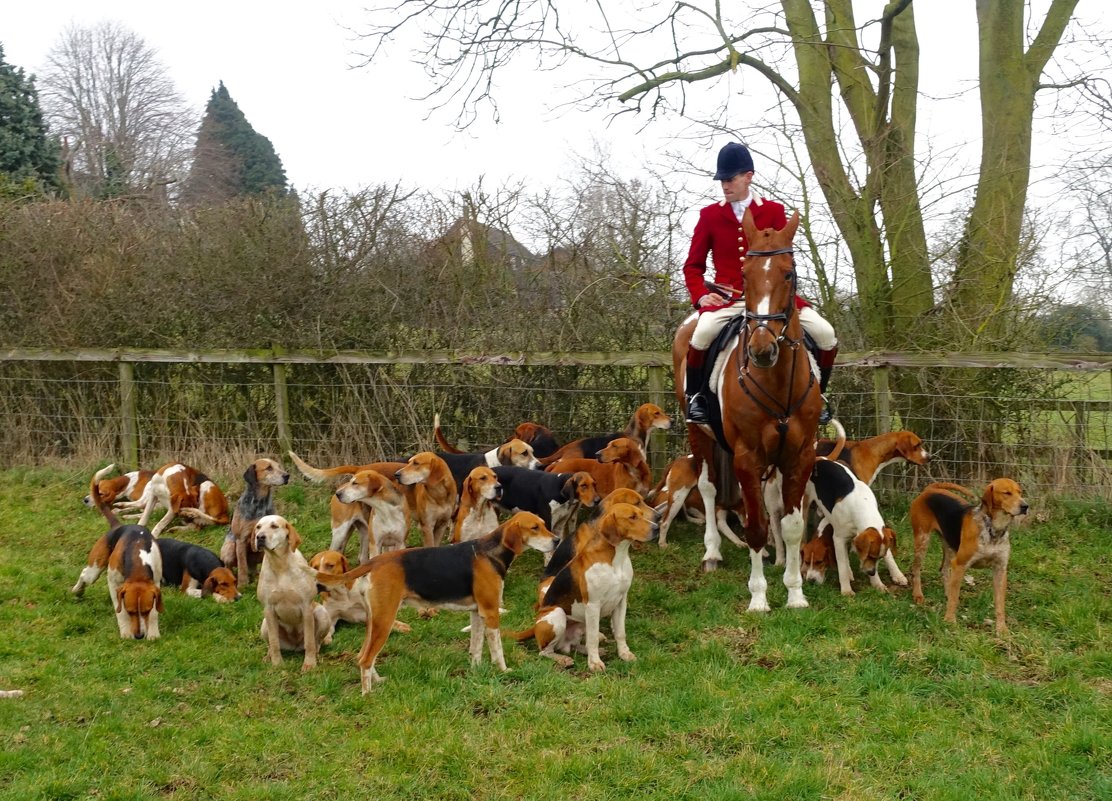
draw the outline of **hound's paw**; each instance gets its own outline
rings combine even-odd
[[[852,589],[841,590],[841,594],[846,597],[852,597],[856,595],[855,591]]]
[[[589,660],[588,665],[589,669],[593,672],[601,672],[605,671],[605,664],[601,660],[595,659],[597,660]]]
[[[627,649],[619,650],[618,655],[621,660],[628,662],[637,661],[637,658],[635,654]]]
[[[893,577],[893,581],[896,585],[904,587],[908,586],[909,582],[906,576]]]

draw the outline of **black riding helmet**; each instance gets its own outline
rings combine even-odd
[[[754,171],[754,165],[752,157],[747,147],[739,143],[731,142],[721,148],[717,160],[717,170],[714,176],[715,181],[724,181],[729,180],[741,173]]]

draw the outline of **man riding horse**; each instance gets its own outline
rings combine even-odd
[[[710,370],[706,368],[706,351],[726,323],[745,310],[736,302],[743,291],[742,264],[749,245],[740,224],[747,208],[757,228],[783,229],[786,223],[785,208],[778,202],[753,196],[750,191],[755,165],[747,147],[733,141],[722,147],[718,155],[714,179],[720,181],[725,199],[702,209],[694,231],[688,257],[683,268],[684,279],[699,317],[688,351],[685,387],[687,423],[709,424],[707,390]],[[825,394],[839,345],[833,327],[803,298],[795,296],[802,328],[814,344],[824,402],[820,423],[830,422],[831,412],[825,401]],[[708,286],[705,276],[708,255],[712,255],[715,270],[714,285]]]

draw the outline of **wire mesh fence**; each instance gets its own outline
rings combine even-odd
[[[413,356],[393,361],[386,353],[352,364],[323,359],[281,363],[281,375],[267,356],[197,359],[196,354],[161,355],[129,363],[130,387],[122,387],[120,360],[104,356],[11,358],[0,360],[0,462],[8,467],[63,462],[82,465],[114,460],[123,467],[154,467],[172,460],[188,461],[215,475],[237,475],[243,464],[258,455],[284,456],[287,447],[316,464],[354,463],[401,457],[433,447],[432,420],[439,413],[444,434],[463,450],[484,450],[504,441],[519,423],[530,420],[550,427],[560,441],[624,428],[635,408],[648,400],[661,405],[678,424],[654,436],[650,453],[657,472],[672,458],[687,451],[685,430],[673,390],[668,355],[550,355],[539,365],[529,359]],[[858,440],[887,430],[910,429],[921,436],[934,456],[928,467],[894,466],[885,472],[881,487],[912,491],[931,480],[957,481],[975,486],[1001,474],[1017,478],[1031,494],[1112,499],[1112,471],[1109,464],[1112,417],[1112,373],[1106,368],[1064,371],[1059,364],[1031,365],[1029,360],[997,355],[992,367],[966,367],[941,358],[911,367],[879,366],[851,356],[837,369],[830,397],[850,437]],[[128,426],[134,427],[134,449],[126,446]]]

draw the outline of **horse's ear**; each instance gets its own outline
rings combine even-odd
[[[785,225],[783,232],[788,243],[792,243],[800,221],[800,216],[798,210],[795,210]]]
[[[742,229],[748,243],[752,243],[758,230],[755,224],[750,207],[747,206],[743,215],[741,222]]]

